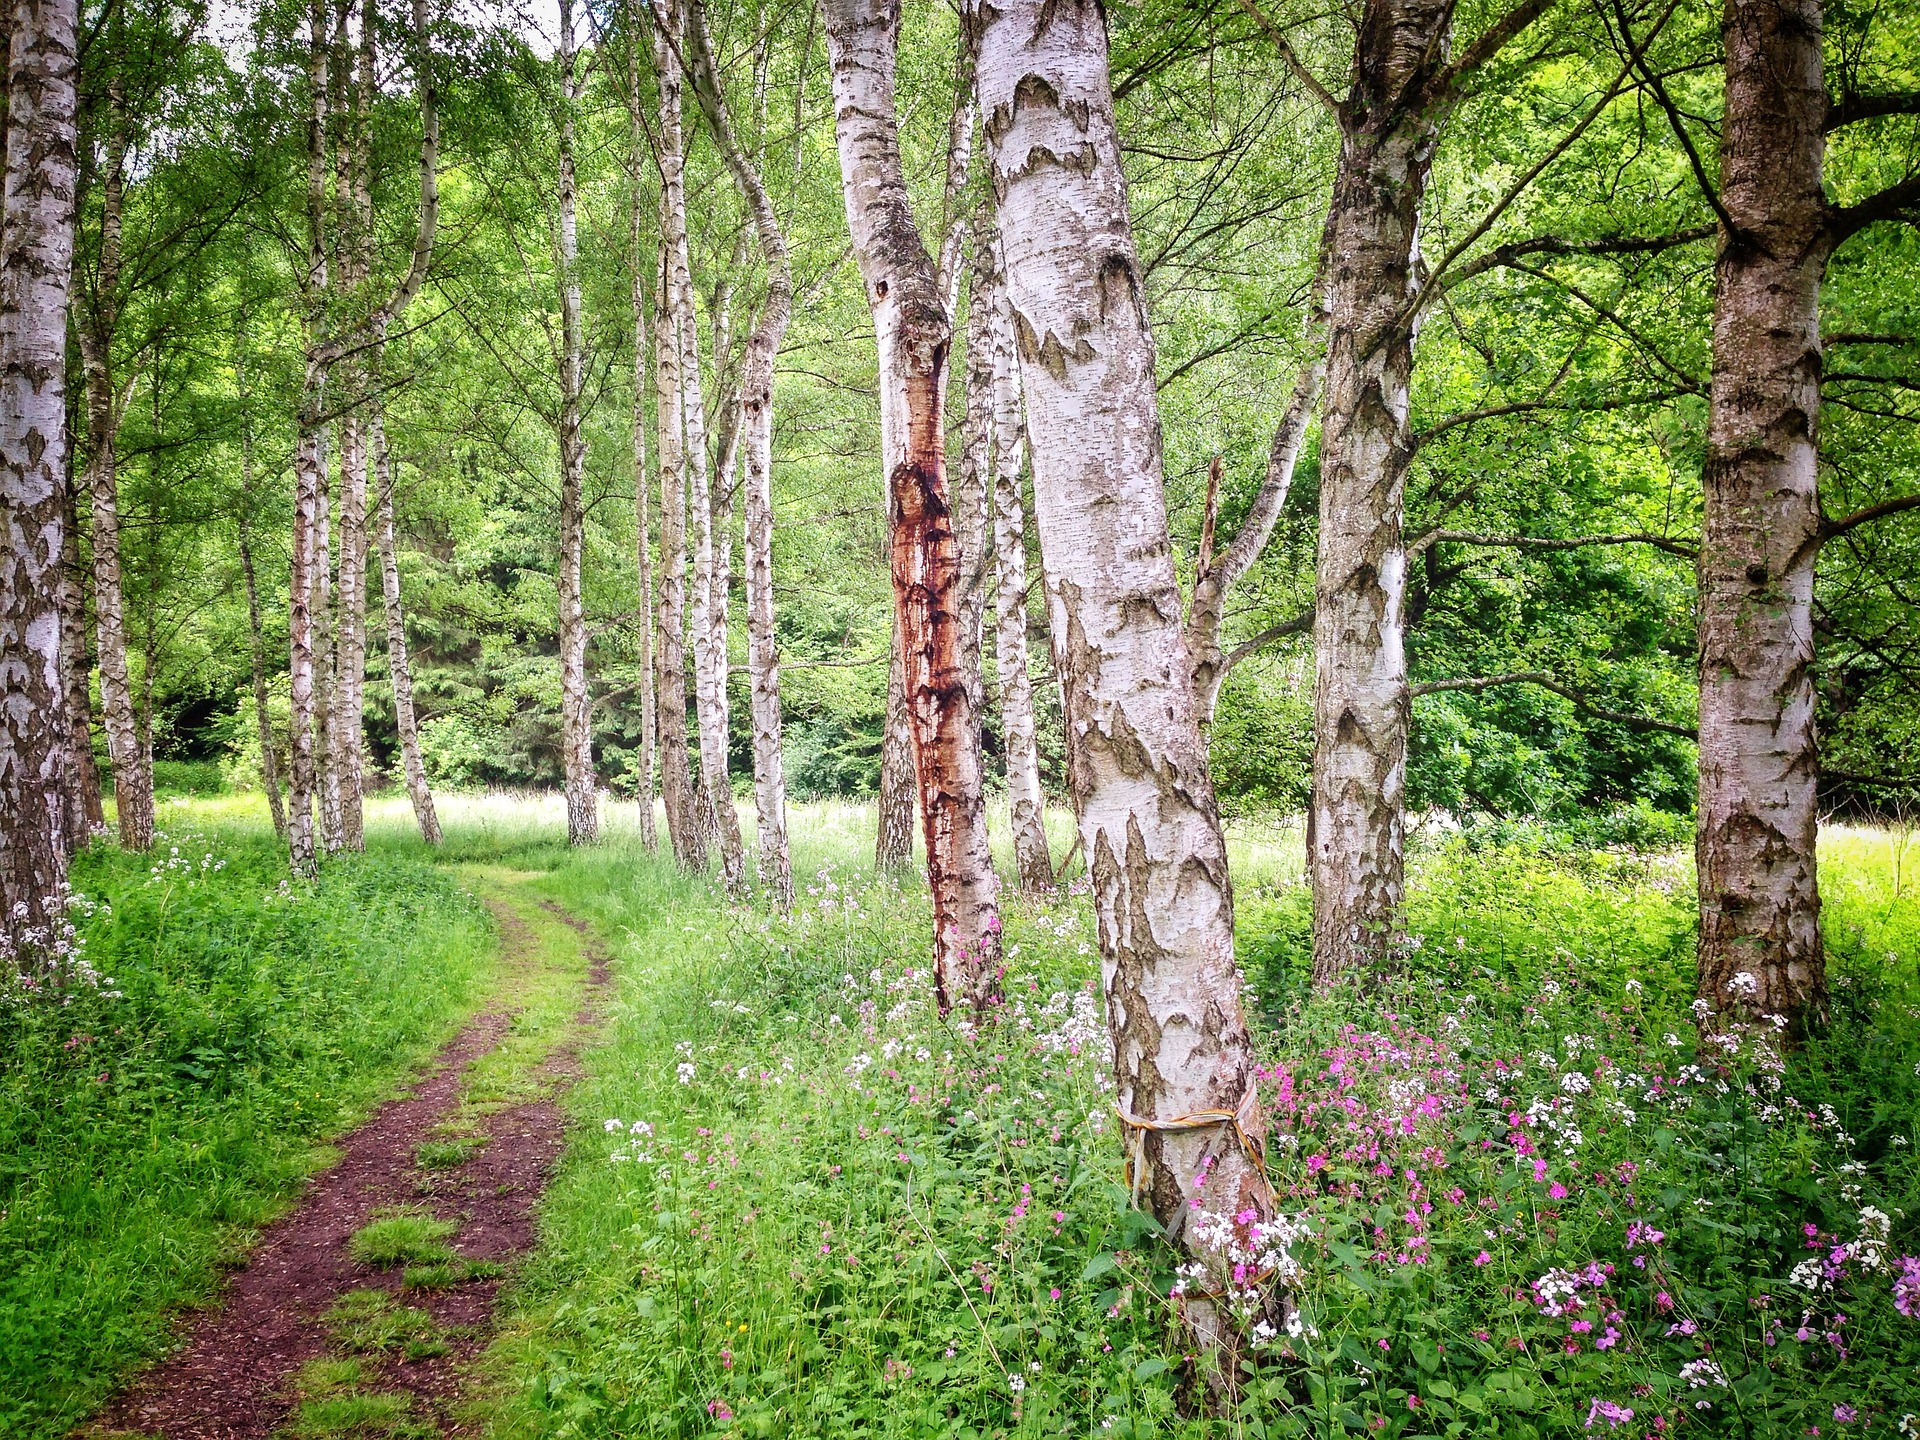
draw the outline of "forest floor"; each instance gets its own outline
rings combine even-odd
[[[578,1050],[593,1037],[608,976],[606,956],[580,922],[524,889],[534,876],[500,867],[463,866],[460,878],[483,898],[497,925],[499,945],[491,991],[481,1009],[411,1084],[337,1144],[341,1160],[316,1178],[291,1211],[265,1229],[237,1274],[190,1326],[179,1349],[141,1378],[88,1427],[93,1435],[150,1435],[171,1440],[259,1440],[278,1433],[314,1440],[351,1436],[462,1435],[464,1374],[492,1338],[496,1297],[514,1262],[535,1244],[535,1208],[565,1139],[559,1097],[579,1077]]]
[[[928,910],[920,881],[871,873],[871,809],[834,803],[793,808],[797,905],[785,917],[642,850],[631,806],[607,805],[600,846],[569,851],[557,800],[447,796],[447,846],[429,856],[398,800],[370,814],[369,851],[290,891],[256,806],[236,797],[171,806],[171,834],[212,833],[190,879],[91,851],[79,887],[114,906],[88,933],[128,995],[8,1042],[45,1066],[0,1076],[0,1137],[53,1135],[13,1173],[0,1163],[0,1435],[56,1440],[79,1419],[148,1434],[324,1440],[623,1440],[634,1436],[1219,1438],[1700,1436],[1911,1440],[1920,1406],[1920,918],[1905,833],[1833,827],[1821,841],[1833,1023],[1782,1058],[1709,1050],[1691,1025],[1694,893],[1684,852],[1581,845],[1526,826],[1423,836],[1412,861],[1402,972],[1359,991],[1312,994],[1298,827],[1239,825],[1231,836],[1239,945],[1275,1185],[1292,1220],[1298,1333],[1265,1337],[1234,1413],[1212,1413],[1173,1290],[1177,1256],[1129,1199],[1113,1124],[1092,912],[1078,884],[1043,900],[1004,895],[1007,1007],[980,1028],[935,1015],[924,974]],[[338,1143],[346,1155],[286,1211],[299,1186],[257,1153],[277,1125]],[[208,1233],[165,1268],[122,1235]],[[159,1165],[152,1219],[130,1180]],[[156,1354],[160,1362],[104,1412],[114,1386]],[[140,1095],[216,1117],[190,1127]],[[304,1120],[337,1088],[366,1100]],[[226,1301],[201,1281],[230,1252]],[[281,1038],[249,1056],[241,1037],[265,1025]],[[57,1375],[38,1411],[22,1380]],[[483,922],[484,956],[459,935]]]

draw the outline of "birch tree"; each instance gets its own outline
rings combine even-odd
[[[1776,1018],[1796,1031],[1824,1012],[1826,988],[1817,865],[1819,755],[1815,727],[1815,568],[1823,541],[1912,504],[1900,500],[1835,520],[1824,516],[1819,493],[1819,412],[1824,358],[1819,296],[1830,259],[1844,241],[1879,221],[1920,219],[1920,177],[1909,177],[1844,207],[1828,200],[1823,181],[1826,136],[1863,121],[1920,110],[1913,93],[1854,94],[1858,70],[1842,77],[1849,90],[1830,102],[1824,68],[1821,0],[1731,0],[1724,12],[1725,97],[1717,193],[1696,160],[1696,174],[1719,221],[1713,329],[1713,365],[1699,558],[1699,795],[1696,851],[1700,904],[1697,984],[1707,1030]],[[1696,152],[1651,66],[1641,68],[1692,157]]]
[[[653,661],[654,614],[647,442],[649,419],[645,400],[649,389],[647,299],[649,267],[646,260],[644,213],[646,189],[642,179],[651,161],[642,106],[640,26],[629,22],[626,99],[629,109],[630,233],[631,301],[633,338],[633,403],[631,425],[636,530],[637,634],[641,728],[636,766],[636,798],[642,843],[650,854],[658,848],[655,819],[657,706]]]
[[[65,365],[68,292],[72,266],[76,169],[76,7],[68,0],[19,0],[12,8],[4,172],[4,219],[0,221],[0,806],[0,941],[12,966],[39,968],[56,958],[63,915],[68,854],[61,769],[68,752],[67,713],[61,688],[60,609],[66,475]]]
[[[979,239],[987,264],[984,292],[974,298],[986,310],[990,353],[993,453],[993,551],[995,571],[995,649],[1005,749],[1010,816],[1019,886],[1030,894],[1046,893],[1054,888],[1054,872],[1044,824],[1044,796],[1040,779],[1027,640],[1028,623],[1027,532],[1022,485],[1026,440],[1013,322],[1007,300],[998,228],[990,224]]]
[[[787,840],[777,641],[773,596],[772,557],[773,508],[772,487],[773,393],[776,360],[792,311],[792,277],[787,243],[760,171],[734,131],[713,59],[705,10],[701,0],[689,0],[687,43],[692,64],[689,79],[723,157],[750,210],[767,270],[767,292],[747,346],[739,392],[739,430],[744,459],[749,667],[758,847],[757,874],[783,912],[792,904],[792,875]]]
[[[943,405],[951,327],[938,272],[911,214],[900,155],[893,94],[900,13],[897,0],[824,0],[843,193],[855,252],[876,329],[880,361],[882,458],[888,481],[891,570],[934,913],[935,994],[942,1012],[959,1003],[981,1013],[996,1002],[1000,985],[999,919],[986,829],[978,730],[961,658],[960,565],[945,465]]]
[[[103,799],[93,746],[90,671],[86,638],[86,572],[79,550],[78,477],[72,473],[70,452],[63,493],[63,520],[60,607],[61,625],[60,652],[69,752],[64,765],[66,776],[66,840],[70,850],[79,848],[104,827]]]
[[[88,452],[86,474],[92,514],[93,584],[103,717],[114,783],[118,840],[123,848],[143,853],[153,842],[154,802],[150,765],[136,725],[124,619],[117,442],[131,381],[122,382],[114,367],[114,348],[121,308],[122,247],[128,142],[126,105],[122,83],[116,75],[107,86],[107,125],[100,182],[101,209],[98,263],[76,326],[85,384]]]
[[[661,498],[659,526],[660,570],[655,657],[661,787],[673,851],[682,867],[699,873],[708,865],[707,835],[693,781],[686,729],[687,501],[687,440],[683,417],[684,407],[682,316],[673,298],[673,237],[677,220],[684,221],[680,141],[681,85],[669,27],[654,17],[653,33],[659,116],[657,161],[661,174],[659,264],[655,345],[656,414]]]
[[[744,852],[729,779],[726,694],[727,658],[723,611],[716,603],[717,552],[714,529],[714,493],[705,402],[700,373],[697,317],[687,233],[684,179],[685,138],[681,121],[678,47],[683,44],[686,19],[684,0],[672,0],[654,7],[655,26],[662,37],[660,155],[664,194],[662,244],[667,260],[667,299],[674,315],[681,394],[679,405],[691,569],[687,620],[693,648],[696,722],[700,759],[700,815],[719,854],[728,891],[737,893],[744,881]]]
[[[557,574],[561,684],[561,737],[570,846],[590,845],[598,839],[596,793],[591,737],[591,707],[586,674],[587,635],[581,588],[585,519],[582,497],[586,458],[581,426],[583,379],[581,296],[578,274],[577,191],[575,152],[575,114],[580,94],[571,0],[559,0],[559,49],[556,58],[560,73],[557,190],[557,278],[561,316],[559,446],[561,477],[559,564]]]
[[[1152,343],[1114,121],[1104,14],[1091,0],[1024,0],[979,12],[978,73],[992,188],[999,202],[1007,292],[1032,434],[1035,508],[1055,653],[1065,699],[1070,783],[1093,889],[1119,1111],[1127,1128],[1136,1192],[1193,1259],[1182,1305],[1202,1341],[1226,1348],[1229,1384],[1236,1329],[1227,1309],[1264,1310],[1269,1302],[1235,1279],[1234,1249],[1270,1252],[1274,1206],[1259,1152],[1264,1129],[1235,965],[1228,863],[1195,702],[1168,535]]]
[[[424,764],[415,709],[409,647],[406,634],[395,526],[394,472],[386,438],[381,404],[376,398],[369,414],[369,441],[375,472],[378,541],[389,672],[404,781],[422,838],[428,845],[440,845],[443,836]]]

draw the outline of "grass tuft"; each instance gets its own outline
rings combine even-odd
[[[359,1263],[385,1268],[401,1265],[446,1265],[455,1259],[455,1253],[447,1241],[459,1229],[455,1222],[441,1219],[422,1209],[409,1207],[381,1214],[357,1231],[349,1240],[349,1254]]]
[[[399,1304],[386,1292],[369,1287],[348,1291],[322,1318],[334,1345],[348,1354],[397,1352],[407,1359],[421,1359],[446,1353],[450,1347],[445,1329],[425,1310]]]
[[[422,1142],[415,1150],[416,1164],[423,1169],[447,1169],[461,1167],[479,1154],[487,1142],[477,1136],[453,1139]]]

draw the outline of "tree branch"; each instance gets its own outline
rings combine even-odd
[[[1220,666],[1223,675],[1243,660],[1275,641],[1288,636],[1309,632],[1313,628],[1316,611],[1312,605],[1305,610],[1288,620],[1267,628],[1229,651]]]
[[[1279,52],[1291,71],[1314,100],[1331,115],[1338,118],[1340,104],[1325,87],[1313,76],[1274,23],[1253,0],[1238,0],[1240,7],[1267,36]]]
[[[1898,92],[1880,95],[1849,96],[1837,101],[1830,100],[1822,129],[1825,135],[1860,121],[1887,116],[1920,113],[1920,92]]]
[[[1685,559],[1697,559],[1697,546],[1674,538],[1648,533],[1636,533],[1558,538],[1508,536],[1444,530],[1432,532],[1430,541],[1456,543],[1487,547],[1559,551],[1598,546],[1644,544]]]
[[[1897,514],[1920,509],[1920,493],[1893,499],[1862,509],[1840,518],[1823,520],[1821,529],[1822,539],[1829,539],[1842,535],[1862,525]]]
[[[1910,218],[1909,211],[1920,204],[1920,174],[1915,174],[1851,206],[1837,207],[1830,213],[1828,232],[1835,246],[1864,228],[1881,220]]]
[[[1558,256],[1639,253],[1653,253],[1712,238],[1718,233],[1716,225],[1703,225],[1658,236],[1610,236],[1588,241],[1571,241],[1555,236],[1539,236],[1493,248],[1455,271],[1444,287],[1449,290],[1491,269],[1504,266],[1530,255]]]
[[[1529,671],[1463,679],[1421,683],[1409,686],[1409,694],[1414,696],[1447,691],[1467,691],[1476,692],[1497,686],[1518,683],[1531,684],[1567,699],[1580,710],[1599,718],[1630,727],[1674,735],[1681,738],[1697,740],[1697,731],[1693,728],[1615,710],[1599,705],[1582,693],[1554,679],[1545,672]]]
[[[1675,388],[1646,395],[1621,397],[1610,400],[1586,404],[1546,401],[1518,402],[1463,412],[1447,418],[1412,436],[1412,446],[1416,450],[1448,431],[1482,421],[1516,414],[1545,411],[1578,412],[1599,412],[1645,404],[1658,404],[1691,392]]]

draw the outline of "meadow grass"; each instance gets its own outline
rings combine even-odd
[[[1423,1435],[1728,1434],[1893,1433],[1920,1401],[1920,1323],[1902,1312],[1901,1257],[1920,1249],[1920,1179],[1911,1160],[1920,1108],[1920,906],[1892,891],[1885,834],[1835,829],[1825,839],[1835,1024],[1774,1071],[1761,1056],[1698,1053],[1690,1020],[1693,893],[1685,856],[1569,848],[1518,833],[1434,835],[1415,854],[1402,975],[1369,995],[1307,996],[1307,917],[1294,829],[1235,826],[1241,959],[1256,1006],[1275,1181],[1306,1234],[1292,1245],[1298,1333],[1272,1335],[1237,1407],[1208,1414],[1172,1291],[1177,1257],[1128,1201],[1111,1107],[1090,915],[1083,899],[1007,904],[1008,1010],[977,1036],[931,1013],[925,975],[927,909],[915,885],[871,874],[869,809],[796,809],[794,847],[802,894],[790,920],[738,905],[640,852],[627,833],[578,856],[539,846],[538,830],[495,815],[491,840],[552,868],[534,887],[593,920],[613,946],[620,999],[570,1106],[577,1129],[563,1171],[544,1202],[542,1244],[516,1286],[476,1421],[498,1437],[668,1436]]]

